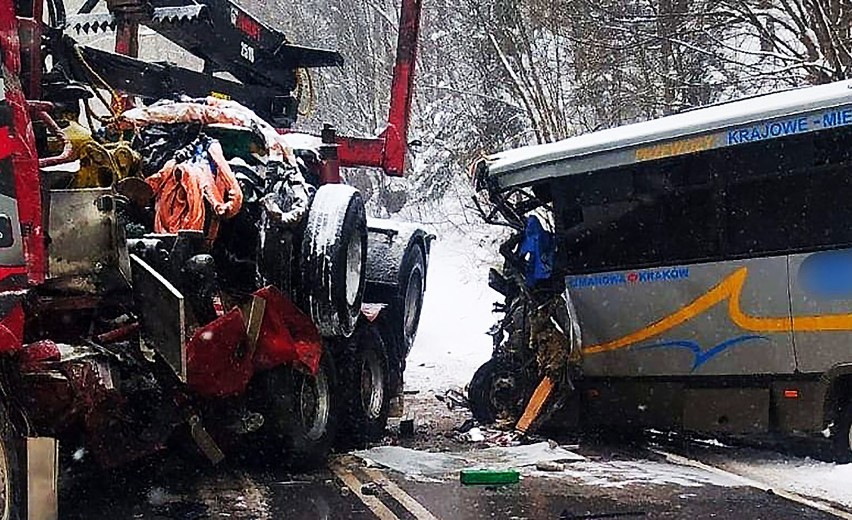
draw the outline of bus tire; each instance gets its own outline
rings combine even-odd
[[[264,385],[265,395],[268,400],[265,418],[273,441],[281,447],[289,466],[296,469],[311,469],[324,464],[331,449],[337,429],[335,401],[337,394],[335,366],[330,353],[324,351],[316,377],[289,366],[281,366],[265,374]]]
[[[848,463],[852,462],[852,400],[844,405],[837,419],[832,441],[833,445],[834,459],[840,463]]]
[[[367,236],[366,212],[361,197],[357,190],[348,186],[331,184],[321,186],[317,191],[309,211],[302,243],[303,304],[322,335],[326,337],[348,337],[353,333],[361,308],[366,280]]]
[[[482,365],[475,373],[468,387],[468,399],[471,411],[475,419],[481,424],[491,424],[500,419],[508,419],[517,420],[522,412],[525,404],[526,396],[517,379],[520,371],[514,371],[507,366],[495,359],[491,359]]]
[[[380,439],[384,434],[388,420],[391,395],[388,357],[385,345],[377,329],[369,325],[362,328],[341,351],[340,363],[341,367],[339,372],[341,383],[343,430],[347,432],[347,438],[342,440],[347,445],[361,445]]]

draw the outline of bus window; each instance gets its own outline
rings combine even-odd
[[[717,257],[721,252],[711,180],[707,159],[685,161],[681,160],[622,168],[598,175],[594,187],[589,186],[590,178],[578,179],[575,197],[572,201],[582,208],[582,222],[567,231],[574,240],[565,240],[566,261],[572,273],[707,260]],[[604,179],[610,184],[607,188],[601,185]]]
[[[795,139],[758,144],[760,149],[751,154],[742,153],[730,154],[729,167],[727,171],[725,232],[728,251],[731,256],[754,256],[767,254],[814,250],[852,244],[852,228],[847,224],[852,216],[852,179],[848,154],[850,131],[814,134]]]

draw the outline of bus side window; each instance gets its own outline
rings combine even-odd
[[[847,224],[852,216],[852,178],[849,174],[849,154],[844,152],[852,135],[848,129],[835,129],[832,134],[824,133],[810,134],[791,139],[767,143],[757,143],[758,150],[754,154],[738,153],[730,171],[739,173],[729,175],[726,199],[727,215],[726,238],[731,255],[751,255],[793,251],[805,251],[852,244],[852,227]],[[761,160],[768,157],[778,160]]]

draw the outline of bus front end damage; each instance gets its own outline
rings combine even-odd
[[[474,177],[484,219],[510,228],[514,234],[502,246],[504,271],[491,273],[491,285],[505,297],[503,320],[495,328],[495,355],[471,383],[471,402],[483,422],[502,416],[523,433],[532,418],[545,417],[561,404],[584,430],[634,435],[650,429],[692,435],[790,442],[795,437],[828,447],[834,460],[852,461],[852,360],[848,346],[852,335],[848,291],[840,282],[852,256],[850,228],[837,220],[835,207],[820,203],[847,190],[849,122],[838,125],[838,115],[850,110],[849,81],[741,100],[493,155],[476,164]],[[758,131],[782,126],[788,119],[802,122],[795,133]]]
[[[556,269],[557,247],[553,210],[546,197],[538,188],[523,188],[501,189],[488,174],[487,161],[483,160],[475,166],[474,181],[477,194],[473,200],[486,223],[507,227],[511,233],[499,248],[503,261],[502,270],[489,269],[489,286],[503,297],[503,301],[495,304],[495,311],[503,315],[492,328],[493,348],[492,358],[478,369],[469,385],[469,401],[475,418],[482,424],[496,423],[521,435],[531,434],[557,413],[561,422],[576,422],[575,381],[581,373],[580,329],[563,278]]]

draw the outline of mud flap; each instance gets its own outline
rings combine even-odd
[[[25,439],[27,466],[27,516],[28,520],[58,520],[58,441],[52,438],[44,437],[29,437]]]
[[[546,375],[541,381],[530,399],[522,416],[517,423],[514,430],[521,435],[526,435],[532,433],[531,427],[536,419],[540,416],[545,404],[552,394],[555,384],[552,378]]]

